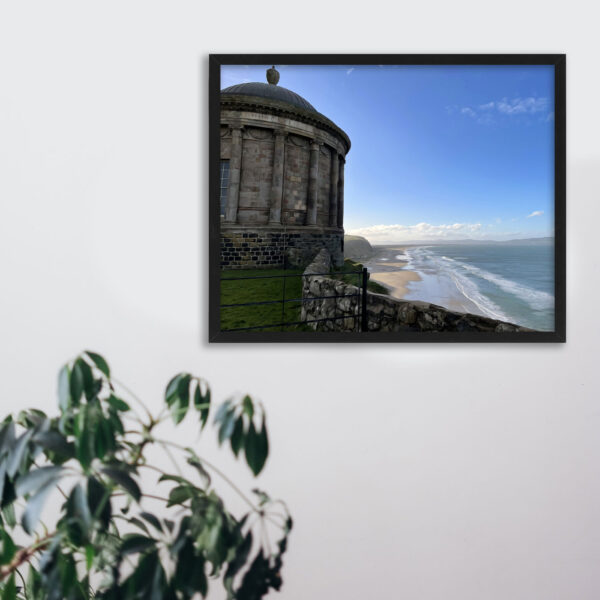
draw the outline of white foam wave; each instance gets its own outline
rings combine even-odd
[[[529,304],[534,310],[552,309],[554,306],[554,297],[549,293],[531,288],[469,264],[456,261],[458,265],[477,276],[490,282],[502,289],[502,290],[515,296]]]
[[[456,261],[450,258],[444,256],[440,257],[421,247],[416,249],[413,254],[415,260],[418,260],[426,268],[432,264],[436,272],[445,274],[454,284],[461,294],[477,307],[482,314],[495,319],[507,321],[511,318],[504,313],[498,305],[482,293],[475,282],[455,268]],[[419,264],[414,267],[422,266]]]

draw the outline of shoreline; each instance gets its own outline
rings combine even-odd
[[[384,256],[382,252],[378,252],[375,256],[364,262],[364,266],[368,268],[371,280],[381,284],[387,288],[389,296],[399,299],[403,299],[405,295],[409,293],[409,283],[414,282],[421,281],[422,279],[418,272],[404,269],[410,262],[398,259],[396,253],[402,253],[407,246],[388,246],[384,250],[391,250],[394,256]]]
[[[363,262],[372,279],[385,287],[389,296],[399,300],[428,302],[455,312],[473,314],[501,321],[514,323],[537,330],[550,330],[554,319],[552,294],[542,284],[536,285],[535,276],[531,283],[512,277],[512,273],[506,266],[505,255],[512,258],[523,255],[534,269],[546,268],[545,253],[516,251],[508,246],[506,251],[499,251],[504,245],[498,245],[498,251],[491,254],[493,259],[499,261],[497,266],[476,261],[478,254],[475,248],[455,249],[450,243],[447,250],[440,249],[444,244],[397,243],[388,245],[373,246],[374,251],[371,257]],[[474,266],[470,266],[469,258],[472,254],[475,258]]]

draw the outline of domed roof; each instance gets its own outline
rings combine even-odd
[[[256,82],[237,84],[221,90],[221,94],[244,95],[259,97],[283,102],[308,111],[317,112],[315,108],[306,100],[302,97],[289,89],[276,85],[279,78],[279,73],[273,68],[268,70],[267,77],[270,83],[264,83]]]

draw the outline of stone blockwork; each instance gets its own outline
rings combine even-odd
[[[285,265],[306,266],[321,247],[327,249],[336,265],[343,264],[343,215],[345,158],[350,148],[350,140],[345,132],[297,94],[273,83],[263,84],[255,82],[236,85],[222,90],[220,102],[220,152],[221,268],[277,267]]]
[[[425,302],[399,300],[386,295],[367,292],[368,331],[393,332],[466,332],[523,332],[532,330],[512,324],[473,314],[454,312],[439,306]],[[303,290],[303,305],[301,319],[306,321],[325,318],[334,318],[334,320],[308,324],[314,329],[322,331],[359,331],[361,317],[360,302],[361,288],[320,275],[304,277]],[[326,250],[321,250],[305,271],[304,275],[329,272],[332,260]],[[346,296],[319,300],[311,299],[323,296]]]
[[[343,263],[343,257],[342,246],[343,236],[337,229],[309,228],[304,227],[299,231],[295,229],[286,229],[263,227],[249,231],[245,228],[229,229],[221,232],[221,268],[228,269],[261,268],[301,267],[310,263],[315,253],[315,248],[326,248],[328,259],[331,263],[330,256],[336,257],[337,264]]]

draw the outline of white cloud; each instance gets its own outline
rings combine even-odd
[[[527,218],[535,217],[540,216],[544,214],[544,211],[539,210],[537,211],[533,211],[531,214],[527,215]]]
[[[451,106],[446,106],[446,113],[451,114],[457,110],[462,114],[472,118],[481,124],[491,124],[495,122],[491,115],[498,114],[503,116],[524,115],[529,115],[537,113],[543,113],[547,111],[549,107],[548,99],[544,97],[535,97],[517,98],[509,99],[505,97],[501,100],[497,101],[491,101],[474,107],[470,106],[461,107]],[[549,121],[554,118],[554,113],[550,111],[545,120]]]
[[[543,97],[541,98],[529,97],[525,98],[516,98],[511,100],[503,99],[495,104],[499,112],[510,115],[519,114],[533,113],[545,111],[548,107],[548,99]]]
[[[415,225],[377,225],[349,230],[348,234],[366,237],[371,242],[378,243],[412,241],[428,241],[472,238],[481,237],[482,224],[478,223],[461,223],[434,225],[423,222]]]
[[[349,75],[356,69],[353,67],[352,67],[346,71],[346,74]]]

